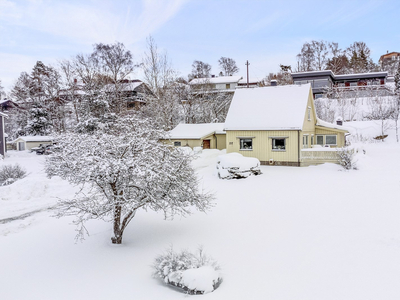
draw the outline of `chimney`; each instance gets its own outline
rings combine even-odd
[[[344,125],[343,124],[343,121],[341,117],[338,117],[336,120],[336,124],[340,126]]]
[[[271,80],[270,82],[271,86],[277,86],[277,80]]]

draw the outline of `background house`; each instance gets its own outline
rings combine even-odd
[[[235,92],[225,123],[227,153],[237,152],[245,156],[258,158],[263,165],[277,165],[300,166],[329,162],[336,162],[335,150],[329,148],[343,147],[345,143],[345,135],[347,131],[339,126],[319,120],[316,116],[313,97],[310,84],[298,85],[278,86],[253,89],[240,89]],[[310,150],[319,154],[309,154]]]
[[[205,123],[203,124],[178,124],[174,129],[169,132],[170,143],[175,146],[187,146],[192,148],[197,147],[201,147],[204,149],[217,149],[221,150],[226,148],[226,140],[225,138],[226,134],[224,130],[224,123]]]
[[[234,92],[239,83],[242,78],[241,76],[220,76],[219,77],[203,78],[199,78],[193,79],[188,83],[194,89],[202,89],[207,90],[210,92]]]
[[[10,111],[19,107],[19,105],[13,101],[8,99],[2,99],[4,100],[0,100],[0,111],[2,112],[6,112]]]
[[[387,72],[377,72],[353,74],[335,75],[331,70],[325,70],[323,71],[316,71],[292,73],[293,83],[296,84],[311,84],[314,99],[322,97],[329,89],[332,89],[347,93],[346,97],[351,97],[353,93],[357,92],[359,96],[371,96],[370,90],[366,90],[367,85],[374,87],[375,94],[378,94],[382,96],[391,95],[391,90],[385,85],[388,74]],[[362,91],[365,91],[365,95],[363,95]]]
[[[387,71],[389,75],[395,75],[396,70],[397,68],[397,64],[400,63],[400,53],[398,52],[391,52],[387,51],[387,53],[381,56],[379,60],[379,63],[381,70],[386,71]]]
[[[136,80],[123,80],[117,84],[107,84],[104,88],[107,93],[113,93],[117,92],[121,98],[126,100],[127,109],[139,108],[146,103],[148,97],[156,97],[153,93],[145,83],[140,80],[134,79]]]
[[[30,150],[34,147],[37,147],[41,145],[41,144],[46,145],[52,144],[53,137],[49,136],[21,136],[16,139],[10,142],[16,145],[15,149],[18,151]]]

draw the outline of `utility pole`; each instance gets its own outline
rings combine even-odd
[[[249,66],[250,64],[247,59],[245,66],[246,64],[247,68],[247,88],[249,88]]]

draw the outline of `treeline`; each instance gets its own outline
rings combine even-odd
[[[173,68],[166,53],[159,50],[154,40],[150,36],[147,41],[147,49],[140,61],[135,61],[132,54],[122,43],[106,44],[95,44],[91,54],[79,54],[68,60],[63,60],[56,66],[47,66],[39,60],[30,72],[22,72],[7,97],[16,102],[19,107],[8,114],[11,116],[7,119],[6,130],[10,135],[10,139],[22,135],[47,135],[53,132],[63,132],[69,130],[86,133],[94,131],[108,122],[112,122],[118,116],[129,114],[139,114],[145,118],[152,118],[155,126],[169,131],[180,122],[193,123],[224,122],[232,94],[210,92],[213,87],[208,84],[194,90],[188,83],[188,78],[210,77],[211,66],[200,61],[194,61],[192,73],[186,78],[180,77],[178,72]],[[146,95],[145,104],[139,110],[131,109],[126,105],[134,96],[127,90],[127,86],[135,77],[135,72],[140,69],[144,75],[142,79],[146,86]],[[235,61],[229,58],[221,57],[219,64],[223,75],[229,76],[238,72]],[[0,93],[4,92],[0,84]]]

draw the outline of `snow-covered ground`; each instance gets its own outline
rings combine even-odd
[[[288,167],[262,167],[262,175],[240,180],[219,180],[215,173],[215,163],[220,150],[205,150],[194,163],[201,179],[202,187],[216,194],[215,207],[207,214],[196,212],[190,217],[164,221],[161,213],[139,211],[125,232],[122,246],[110,244],[111,224],[93,220],[86,225],[91,235],[83,242],[74,243],[75,233],[71,218],[52,218],[53,211],[45,209],[54,205],[58,197],[71,197],[75,189],[60,179],[47,179],[43,171],[44,157],[25,152],[9,152],[9,156],[0,165],[18,162],[30,173],[27,177],[9,186],[0,187],[0,299],[14,300],[111,299],[183,299],[189,297],[201,297],[205,299],[294,299],[298,300],[361,299],[400,299],[400,147],[390,130],[387,141],[363,145],[366,155],[358,154],[359,170],[341,171],[339,166],[329,164],[304,168]],[[193,252],[202,244],[206,253],[218,261],[221,267],[224,281],[216,291],[202,296],[189,296],[180,293],[151,276],[153,259],[171,245],[177,250],[185,248]],[[356,124],[348,123],[349,127],[367,134],[375,131],[367,128],[371,123]],[[39,211],[22,219],[8,220],[31,211]]]

